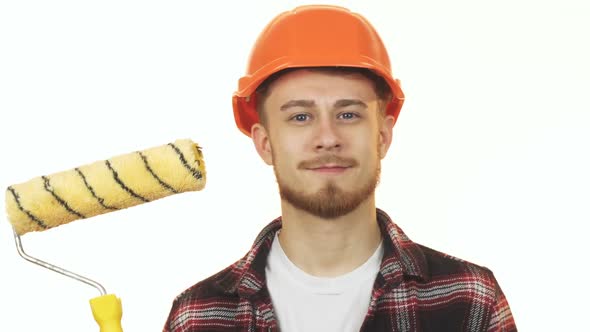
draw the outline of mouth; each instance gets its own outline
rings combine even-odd
[[[320,165],[316,167],[308,168],[308,170],[309,170],[320,173],[337,174],[345,172],[348,169],[352,167],[347,165],[330,164],[326,164],[324,165]]]
[[[352,168],[356,167],[360,164],[353,158],[349,158],[331,155],[327,155],[320,157],[313,160],[308,160],[301,162],[298,166],[298,168],[303,170],[310,171],[314,174],[331,175],[338,175],[344,173],[348,170]]]

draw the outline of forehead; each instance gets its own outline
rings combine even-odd
[[[269,99],[280,100],[295,98],[303,98],[310,99],[315,97],[322,98],[330,97],[337,98],[355,98],[368,101],[378,98],[375,92],[373,81],[358,73],[346,73],[315,71],[306,69],[302,69],[285,73],[270,84],[267,95]]]

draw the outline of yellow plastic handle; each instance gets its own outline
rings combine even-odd
[[[103,296],[97,297],[90,300],[90,303],[93,315],[100,328],[100,332],[123,332],[121,325],[122,309],[121,300],[111,293]]]

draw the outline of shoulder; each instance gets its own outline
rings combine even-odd
[[[467,297],[471,300],[476,299],[484,304],[491,304],[496,301],[499,291],[499,286],[492,270],[487,267],[444,253],[422,245],[418,245],[423,252],[426,263],[428,274],[427,281],[423,286],[427,288],[445,288],[448,296],[455,297],[459,295],[462,297]]]
[[[418,286],[424,301],[428,302],[430,307],[447,308],[454,308],[454,314],[450,315],[455,317],[471,330],[506,331],[516,331],[516,325],[508,302],[493,272],[489,268],[420,245],[425,257],[429,271],[430,280]],[[445,313],[446,320],[450,319],[449,315]],[[456,313],[464,311],[464,316]]]
[[[188,327],[192,328],[209,324],[222,324],[231,323],[237,314],[239,298],[236,292],[226,286],[237,278],[237,271],[241,263],[239,261],[193,285],[182,292],[174,299],[166,324],[164,331],[185,331]]]
[[[498,303],[505,300],[501,289],[491,269],[457,257],[438,251],[422,245],[418,245],[424,254],[428,271],[428,281],[417,284],[420,293],[427,298],[429,303],[441,308],[449,305],[457,309],[462,308],[471,314],[478,311],[485,319],[477,321],[484,322],[490,320]],[[470,317],[467,321],[471,321],[474,317]]]
[[[417,244],[424,255],[430,279],[434,279],[443,278],[449,276],[458,276],[462,275],[466,277],[474,278],[483,282],[488,282],[494,279],[493,273],[489,268],[430,248],[423,245]]]
[[[412,303],[415,310],[416,323],[425,328],[445,326],[445,330],[492,331],[515,331],[516,329],[508,303],[492,271],[488,268],[427,247],[417,243],[413,248],[413,254],[420,257],[422,272],[421,277],[411,276],[406,276],[402,287],[392,288],[390,294],[384,299],[390,312],[394,312],[398,316],[401,309],[400,304]],[[400,302],[400,298],[405,300]]]
[[[223,331],[240,326],[246,326],[251,323],[252,315],[252,305],[248,298],[261,289],[263,282],[262,277],[269,249],[272,243],[275,231],[281,226],[280,219],[276,219],[261,231],[250,250],[243,257],[224,269],[186,289],[174,299],[170,313],[163,332],[180,331],[203,331],[210,330]]]
[[[222,286],[222,282],[229,277],[234,276],[235,263],[200,281],[181,292],[174,300],[175,303],[190,302],[190,301],[204,299],[212,297],[225,296],[229,295],[227,289]]]

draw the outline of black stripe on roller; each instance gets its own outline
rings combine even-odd
[[[82,179],[86,187],[90,192],[94,198],[98,201],[100,205],[106,209],[111,210],[118,210],[118,208],[107,205],[104,203],[104,199],[102,197],[98,197],[95,192],[92,186],[88,183],[86,178],[85,176],[79,168],[75,168],[75,170],[79,175]]]
[[[24,213],[32,220],[37,224],[44,229],[48,229],[49,227],[47,224],[40,219],[35,216],[29,211],[23,208],[23,207],[20,202],[20,197],[19,195],[13,187],[9,186],[8,189],[12,194],[19,209],[21,211]]]
[[[155,173],[150,166],[145,155],[141,152],[136,152],[140,155],[148,172],[158,181],[160,185],[167,189],[176,194],[179,192],[173,188],[173,187],[166,183],[159,177]]]
[[[85,216],[71,208],[67,203],[67,202],[57,195],[52,188],[49,182],[49,178],[45,176],[41,176],[44,181],[44,186],[45,190],[49,192],[61,206],[65,208],[70,213],[75,215],[80,218],[86,218]]]
[[[196,147],[199,157],[201,158],[203,157],[201,149],[201,147],[197,145],[197,147]],[[200,160],[196,160],[196,161],[199,166],[201,165],[201,161]]]
[[[193,177],[197,179],[198,180],[202,179],[202,175],[200,171],[190,166],[187,162],[183,154],[177,146],[172,143],[167,144],[172,147],[178,155],[181,162],[186,169],[189,170]]]
[[[113,168],[109,160],[105,160],[105,162],[107,166],[111,171],[113,175],[114,180],[119,184],[119,186],[132,196],[141,200],[144,202],[149,202],[149,200],[141,196],[125,185],[119,177],[118,173]]]

